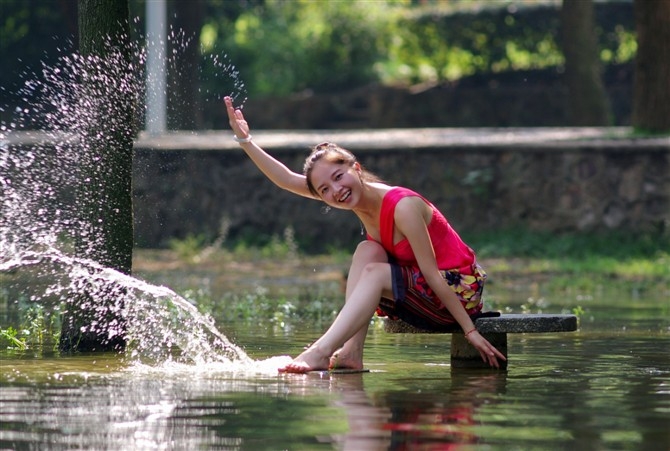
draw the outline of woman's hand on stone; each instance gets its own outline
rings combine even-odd
[[[498,368],[500,367],[499,360],[506,360],[505,356],[497,349],[477,331],[473,331],[472,333],[468,334],[467,338],[471,344],[475,347],[480,354],[483,361],[487,363],[492,367]]]

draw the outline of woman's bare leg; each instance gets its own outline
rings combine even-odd
[[[387,263],[368,263],[363,270],[359,280],[349,298],[331,326],[320,338],[288,365],[278,371],[287,372],[302,373],[314,370],[328,369],[330,356],[340,347],[358,333],[369,322],[377,307],[381,298],[390,296],[392,290],[391,273],[391,266]]]
[[[346,285],[345,301],[347,303],[360,279],[366,265],[370,263],[384,263],[388,262],[388,257],[386,252],[379,243],[372,241],[364,241],[359,243],[353,255],[351,265],[348,274]],[[370,323],[368,320],[354,336],[347,341],[342,348],[334,353],[330,359],[329,368],[336,368],[359,369],[363,369],[363,354],[364,344]]]

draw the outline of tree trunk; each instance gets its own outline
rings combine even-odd
[[[634,5],[638,47],[635,63],[633,112],[633,125],[636,130],[649,133],[657,133],[670,132],[670,0],[635,0]]]
[[[86,70],[82,71],[81,90],[77,114],[81,117],[79,169],[80,185],[77,196],[77,207],[80,214],[80,228],[75,245],[77,255],[130,275],[132,267],[133,231],[131,178],[132,164],[134,95],[137,88],[132,82],[130,54],[130,37],[128,0],[79,0],[79,52]],[[112,288],[88,287],[76,294],[81,299],[74,299],[64,316],[59,348],[65,351],[81,351],[119,349],[125,346],[125,329],[119,313],[122,309],[123,293],[111,293]]]
[[[570,125],[581,126],[603,126],[611,124],[611,118],[609,101],[601,79],[601,67],[597,42],[594,32],[594,8],[592,0],[563,0],[561,15],[563,52],[565,57],[565,78],[569,93]]]

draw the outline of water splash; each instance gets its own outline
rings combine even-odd
[[[22,288],[33,292],[30,297],[32,302],[39,302],[53,312],[63,313],[64,309],[75,308],[92,312],[100,319],[112,314],[121,319],[124,324],[110,324],[92,321],[83,332],[104,333],[110,341],[122,333],[128,342],[127,356],[131,361],[160,362],[170,361],[194,364],[221,363],[252,363],[250,359],[243,350],[233,344],[216,328],[212,319],[199,313],[194,306],[165,286],[156,286],[85,259],[65,255],[53,249],[40,251],[24,251],[10,259],[0,262],[0,274],[11,274],[14,280],[28,280],[32,286]],[[84,298],[87,305],[73,305],[83,291],[89,295]]]
[[[99,164],[100,154],[86,144],[91,139],[108,139],[108,130],[117,129],[117,121],[128,120],[127,109],[134,111],[136,118],[143,117],[146,51],[143,47],[133,45],[131,63],[109,43],[111,50],[104,56],[84,56],[66,49],[53,66],[42,65],[40,74],[26,74],[26,81],[18,94],[25,104],[15,108],[10,123],[0,122],[0,301],[4,292],[9,303],[10,292],[46,309],[49,315],[61,316],[75,309],[92,319],[81,328],[110,340],[122,337],[128,344],[126,356],[129,362],[162,365],[168,362],[190,365],[250,365],[254,363],[242,349],[232,343],[216,328],[212,319],[199,313],[193,305],[168,288],[155,286],[83,258],[73,257],[73,242],[92,242],[95,238],[80,217],[77,193],[81,185],[90,182],[87,171]],[[221,69],[219,76],[233,78],[235,92],[224,93],[238,98],[246,93],[239,74],[227,60],[214,57],[212,62]],[[168,68],[179,57],[178,50],[186,41],[181,33],[171,33],[173,54],[168,57]],[[97,128],[98,136],[90,137],[90,131]],[[206,93],[221,98],[225,94]],[[121,141],[133,136],[120,136]],[[119,143],[107,142],[112,147]]]

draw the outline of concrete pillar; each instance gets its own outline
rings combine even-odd
[[[167,37],[166,28],[166,0],[147,0],[146,7],[147,27],[146,31],[147,43],[147,73],[146,88],[147,92],[146,101],[146,121],[145,130],[152,135],[159,135],[167,131],[167,80],[166,57]]]

